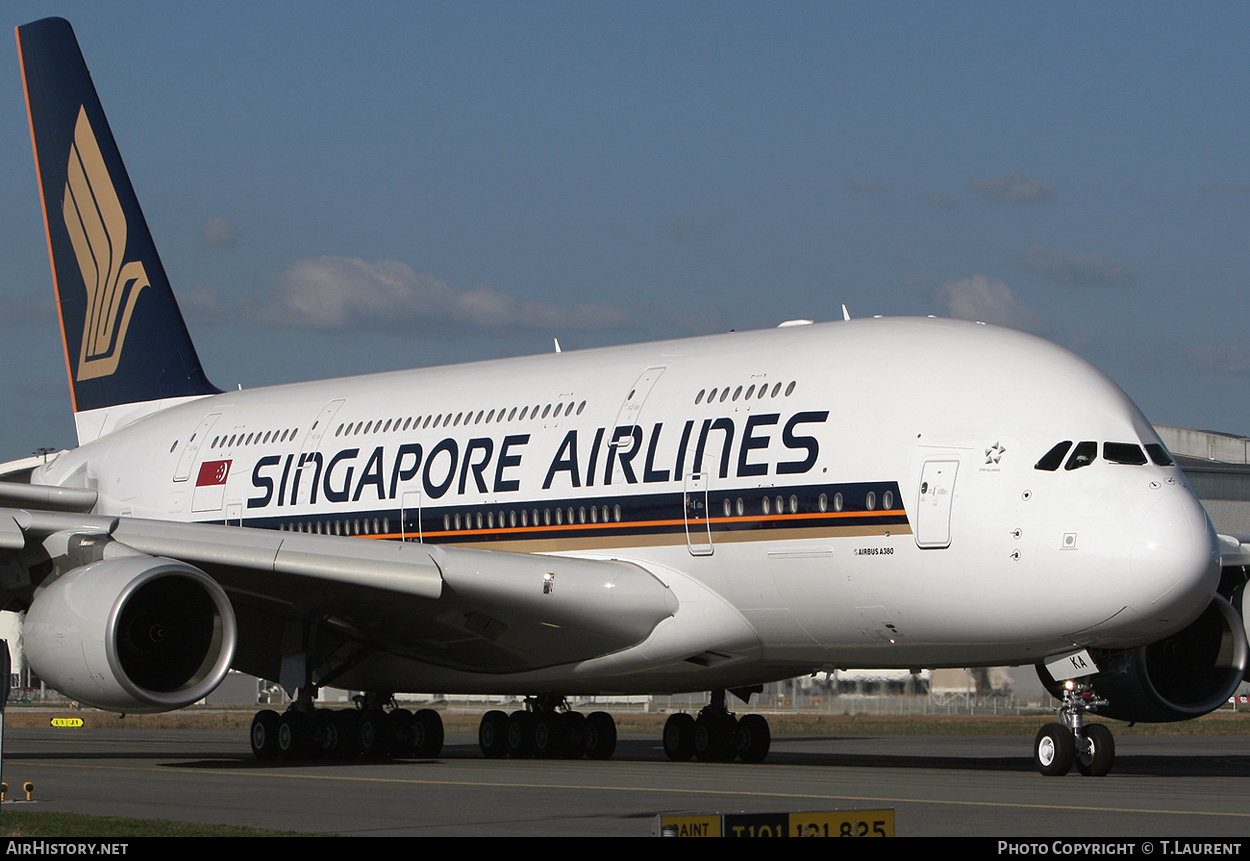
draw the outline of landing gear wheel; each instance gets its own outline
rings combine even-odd
[[[385,714],[379,709],[370,708],[361,714],[358,734],[361,756],[367,758],[388,757],[390,750],[390,738]]]
[[[666,721],[663,732],[663,743],[665,754],[670,761],[689,761],[694,754],[695,719],[687,713],[677,713],[670,716]]]
[[[415,715],[412,726],[413,750],[413,755],[422,758],[433,758],[439,756],[444,742],[444,731],[441,716],[438,712],[432,709],[421,709]]]
[[[388,730],[392,741],[392,756],[398,758],[407,758],[417,755],[417,739],[416,718],[409,710],[397,708],[387,713]]]
[[[1034,746],[1034,759],[1040,773],[1046,776],[1060,776],[1068,773],[1076,759],[1075,741],[1071,730],[1058,722],[1043,727],[1036,736]]]
[[[737,753],[743,763],[757,763],[762,761],[766,758],[770,748],[771,736],[769,725],[767,719],[757,714],[748,714],[739,720],[737,736]]]
[[[274,759],[279,755],[277,735],[281,717],[275,710],[264,710],[259,712],[254,716],[251,726],[250,735],[251,747],[254,755],[257,759],[264,760]]]
[[[508,718],[506,726],[506,734],[507,754],[513,758],[524,759],[533,756],[533,735],[535,719],[533,713],[523,710],[514,711]]]
[[[535,757],[545,759],[559,758],[564,751],[565,725],[563,719],[565,715],[552,713],[539,715],[535,721],[533,731],[533,752]]]
[[[313,748],[317,755],[326,758],[340,758],[344,756],[346,744],[340,744],[341,740],[335,713],[325,709],[317,709],[313,715],[314,734],[313,739]]]
[[[277,744],[280,757],[287,760],[305,759],[311,752],[313,733],[313,722],[310,716],[300,712],[288,711],[281,716],[277,734]]]
[[[617,735],[615,722],[611,715],[605,712],[597,711],[590,714],[586,717],[585,734],[585,742],[586,756],[593,760],[608,760],[614,752],[617,740]]]
[[[583,713],[572,711],[559,715],[561,736],[558,755],[565,759],[578,759],[586,752],[586,718]]]
[[[361,712],[351,708],[329,712],[332,716],[336,726],[338,738],[338,753],[342,758],[349,759],[358,756],[360,752],[360,728]]]
[[[695,720],[694,737],[694,756],[702,762],[731,762],[737,752],[736,742],[737,730],[737,721],[732,715],[717,713],[704,712]]]
[[[1084,729],[1087,750],[1076,754],[1076,765],[1079,772],[1086,776],[1104,776],[1110,772],[1115,759],[1115,747],[1113,733],[1104,724],[1085,724]]]
[[[507,714],[500,710],[492,710],[484,714],[479,725],[479,746],[484,756],[488,758],[501,758],[507,754],[506,729],[508,718]]]

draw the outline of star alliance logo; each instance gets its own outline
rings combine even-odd
[[[126,248],[127,228],[125,216],[84,108],[80,108],[68,161],[62,212],[81,272],[87,298],[76,380],[83,380],[111,375],[116,370],[136,300],[141,290],[149,284],[142,261],[122,262]]]
[[[1006,449],[1001,446],[999,442],[995,442],[991,447],[985,450],[985,464],[998,464],[1002,455],[1005,453]]]

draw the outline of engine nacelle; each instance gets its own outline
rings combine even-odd
[[[1180,632],[1155,643],[1125,651],[1090,650],[1101,672],[1091,678],[1095,692],[1110,703],[1098,709],[1098,714],[1125,721],[1164,722],[1187,720],[1209,713],[1227,702],[1247,673],[1249,648],[1245,621],[1227,600],[1217,595],[1200,617]],[[1039,663],[1036,669],[1043,684],[1052,695],[1062,697],[1062,680],[1056,682]]]
[[[101,560],[67,572],[39,590],[26,614],[23,632],[25,654],[32,669],[51,687],[74,699],[104,709],[126,712],[158,712],[180,708],[207,696],[228,673],[237,641],[234,612],[222,588],[200,570],[172,559],[138,555]]]

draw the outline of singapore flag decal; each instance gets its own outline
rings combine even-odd
[[[192,503],[192,512],[218,511],[222,508],[226,483],[233,460],[218,460],[201,463],[197,476]]]

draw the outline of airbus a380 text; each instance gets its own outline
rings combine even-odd
[[[1049,342],[1008,329],[941,319],[864,319],[580,351],[230,392],[213,388],[200,366],[68,23],[52,18],[17,29],[80,446],[33,470],[28,484],[0,482],[0,581],[10,608],[25,609],[25,648],[32,667],[53,687],[81,701],[126,712],[178,708],[205,697],[232,667],[281,682],[295,697],[286,713],[260,712],[250,734],[258,757],[336,754],[438,755],[443,733],[437,712],[396,707],[395,693],[477,693],[525,696],[525,710],[487,713],[478,733],[485,755],[611,756],[617,731],[609,714],[574,712],[568,696],[711,690],[711,703],[698,714],[671,715],[663,735],[670,758],[761,761],[770,747],[767,720],[730,712],[727,691],[745,701],[766,682],[836,667],[919,668],[1036,664],[1063,705],[1034,746],[1043,773],[1107,773],[1115,745],[1105,725],[1084,723],[1089,710],[1127,720],[1182,720],[1217,708],[1246,674],[1245,557],[1235,541],[1223,545],[1154,430],[1125,394],[1090,364]],[[316,691],[326,685],[364,692],[355,710],[317,709]]]

